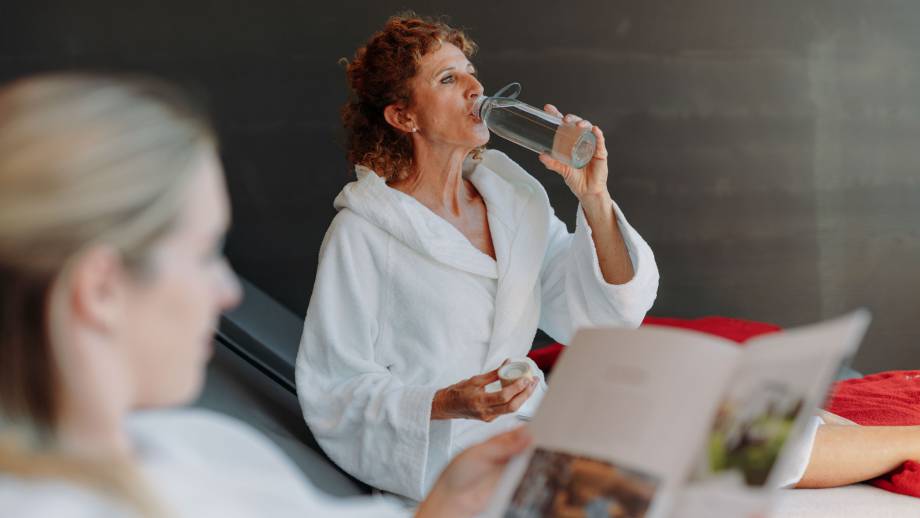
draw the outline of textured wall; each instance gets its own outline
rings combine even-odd
[[[663,279],[654,314],[671,316],[728,315],[796,325],[866,304],[876,318],[855,366],[866,371],[920,367],[920,59],[920,4],[910,1],[807,0],[735,1],[700,0],[693,2],[416,2],[418,12],[450,15],[453,23],[467,27],[482,47],[475,60],[489,92],[514,79],[524,84],[522,98],[536,105],[548,101],[603,126],[612,152],[611,192],[656,251]],[[5,78],[41,69],[67,67],[150,71],[192,84],[207,94],[218,119],[235,210],[229,253],[239,271],[298,313],[305,311],[313,280],[318,245],[333,214],[332,198],[349,178],[336,114],[346,95],[342,68],[336,64],[405,3],[209,2],[150,2],[145,6],[98,0],[75,5],[63,2],[0,7],[0,74]],[[545,183],[561,218],[573,223],[575,199],[532,155],[495,141]]]

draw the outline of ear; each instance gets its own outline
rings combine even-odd
[[[124,310],[128,276],[119,253],[109,246],[97,245],[83,252],[70,267],[68,273],[68,293],[66,299],[74,322],[97,333],[108,334],[114,330]]]
[[[418,128],[412,116],[403,104],[399,103],[393,103],[385,107],[383,114],[386,121],[396,129],[405,133],[411,133],[416,132]]]

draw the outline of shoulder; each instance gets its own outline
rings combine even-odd
[[[331,223],[320,246],[319,257],[320,267],[318,275],[330,268],[334,271],[359,267],[361,273],[381,272],[387,256],[387,248],[391,235],[352,210],[346,208],[340,210]]]
[[[343,208],[335,216],[329,226],[323,243],[333,242],[341,244],[348,243],[354,245],[361,244],[372,247],[384,243],[389,234],[374,223],[348,208]]]
[[[274,463],[283,458],[275,445],[253,428],[238,420],[213,411],[195,408],[138,412],[130,418],[129,427],[133,436],[138,440],[140,447],[149,447],[153,455],[219,464],[225,460],[236,462]]]
[[[233,433],[240,429],[244,429],[248,426],[233,418],[211,410],[189,407],[158,410],[149,410],[134,412],[129,419],[129,426],[132,432],[141,430],[165,433],[182,430],[192,433],[201,432]]]
[[[27,480],[0,475],[0,516],[14,516],[18,518],[42,518],[51,516],[65,518],[111,518],[134,517],[138,514],[128,507],[87,488],[63,481],[48,479]]]
[[[356,264],[366,268],[377,264],[377,270],[385,257],[390,235],[357,213],[347,208],[343,208],[337,213],[327,230],[321,243],[319,251],[319,259],[320,267],[317,274],[318,276],[328,269],[337,270],[344,268],[353,268]]]
[[[371,232],[375,230],[379,230],[377,226],[349,208],[341,208],[338,212],[330,224],[329,228],[329,232],[340,232],[363,233]]]

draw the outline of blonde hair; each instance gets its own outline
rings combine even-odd
[[[102,243],[117,249],[128,267],[142,275],[153,244],[170,230],[179,214],[194,160],[216,140],[204,116],[175,89],[157,80],[64,74],[22,79],[0,90],[0,359],[0,430],[17,433],[20,439],[0,441],[0,457],[14,459],[18,447],[23,455],[33,452],[36,467],[52,476],[57,465],[62,476],[72,478],[76,471],[93,474],[94,485],[113,490],[144,509],[149,507],[132,487],[121,483],[105,469],[85,470],[92,462],[47,456],[54,448],[60,393],[57,369],[52,355],[49,325],[49,302],[53,285],[72,259],[87,247]],[[30,463],[10,461],[0,467],[7,470]],[[20,474],[35,476],[34,468]]]

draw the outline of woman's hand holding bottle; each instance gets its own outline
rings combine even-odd
[[[577,169],[544,153],[539,156],[540,161],[549,169],[561,175],[566,184],[580,201],[584,203],[594,199],[603,199],[607,201],[610,197],[607,186],[608,170],[607,158],[608,156],[603,133],[598,126],[593,126],[590,122],[572,114],[564,115],[555,106],[548,104],[543,107],[545,111],[561,118],[567,123],[574,123],[581,128],[591,128],[596,140],[596,145],[594,155],[588,164],[581,169]]]

